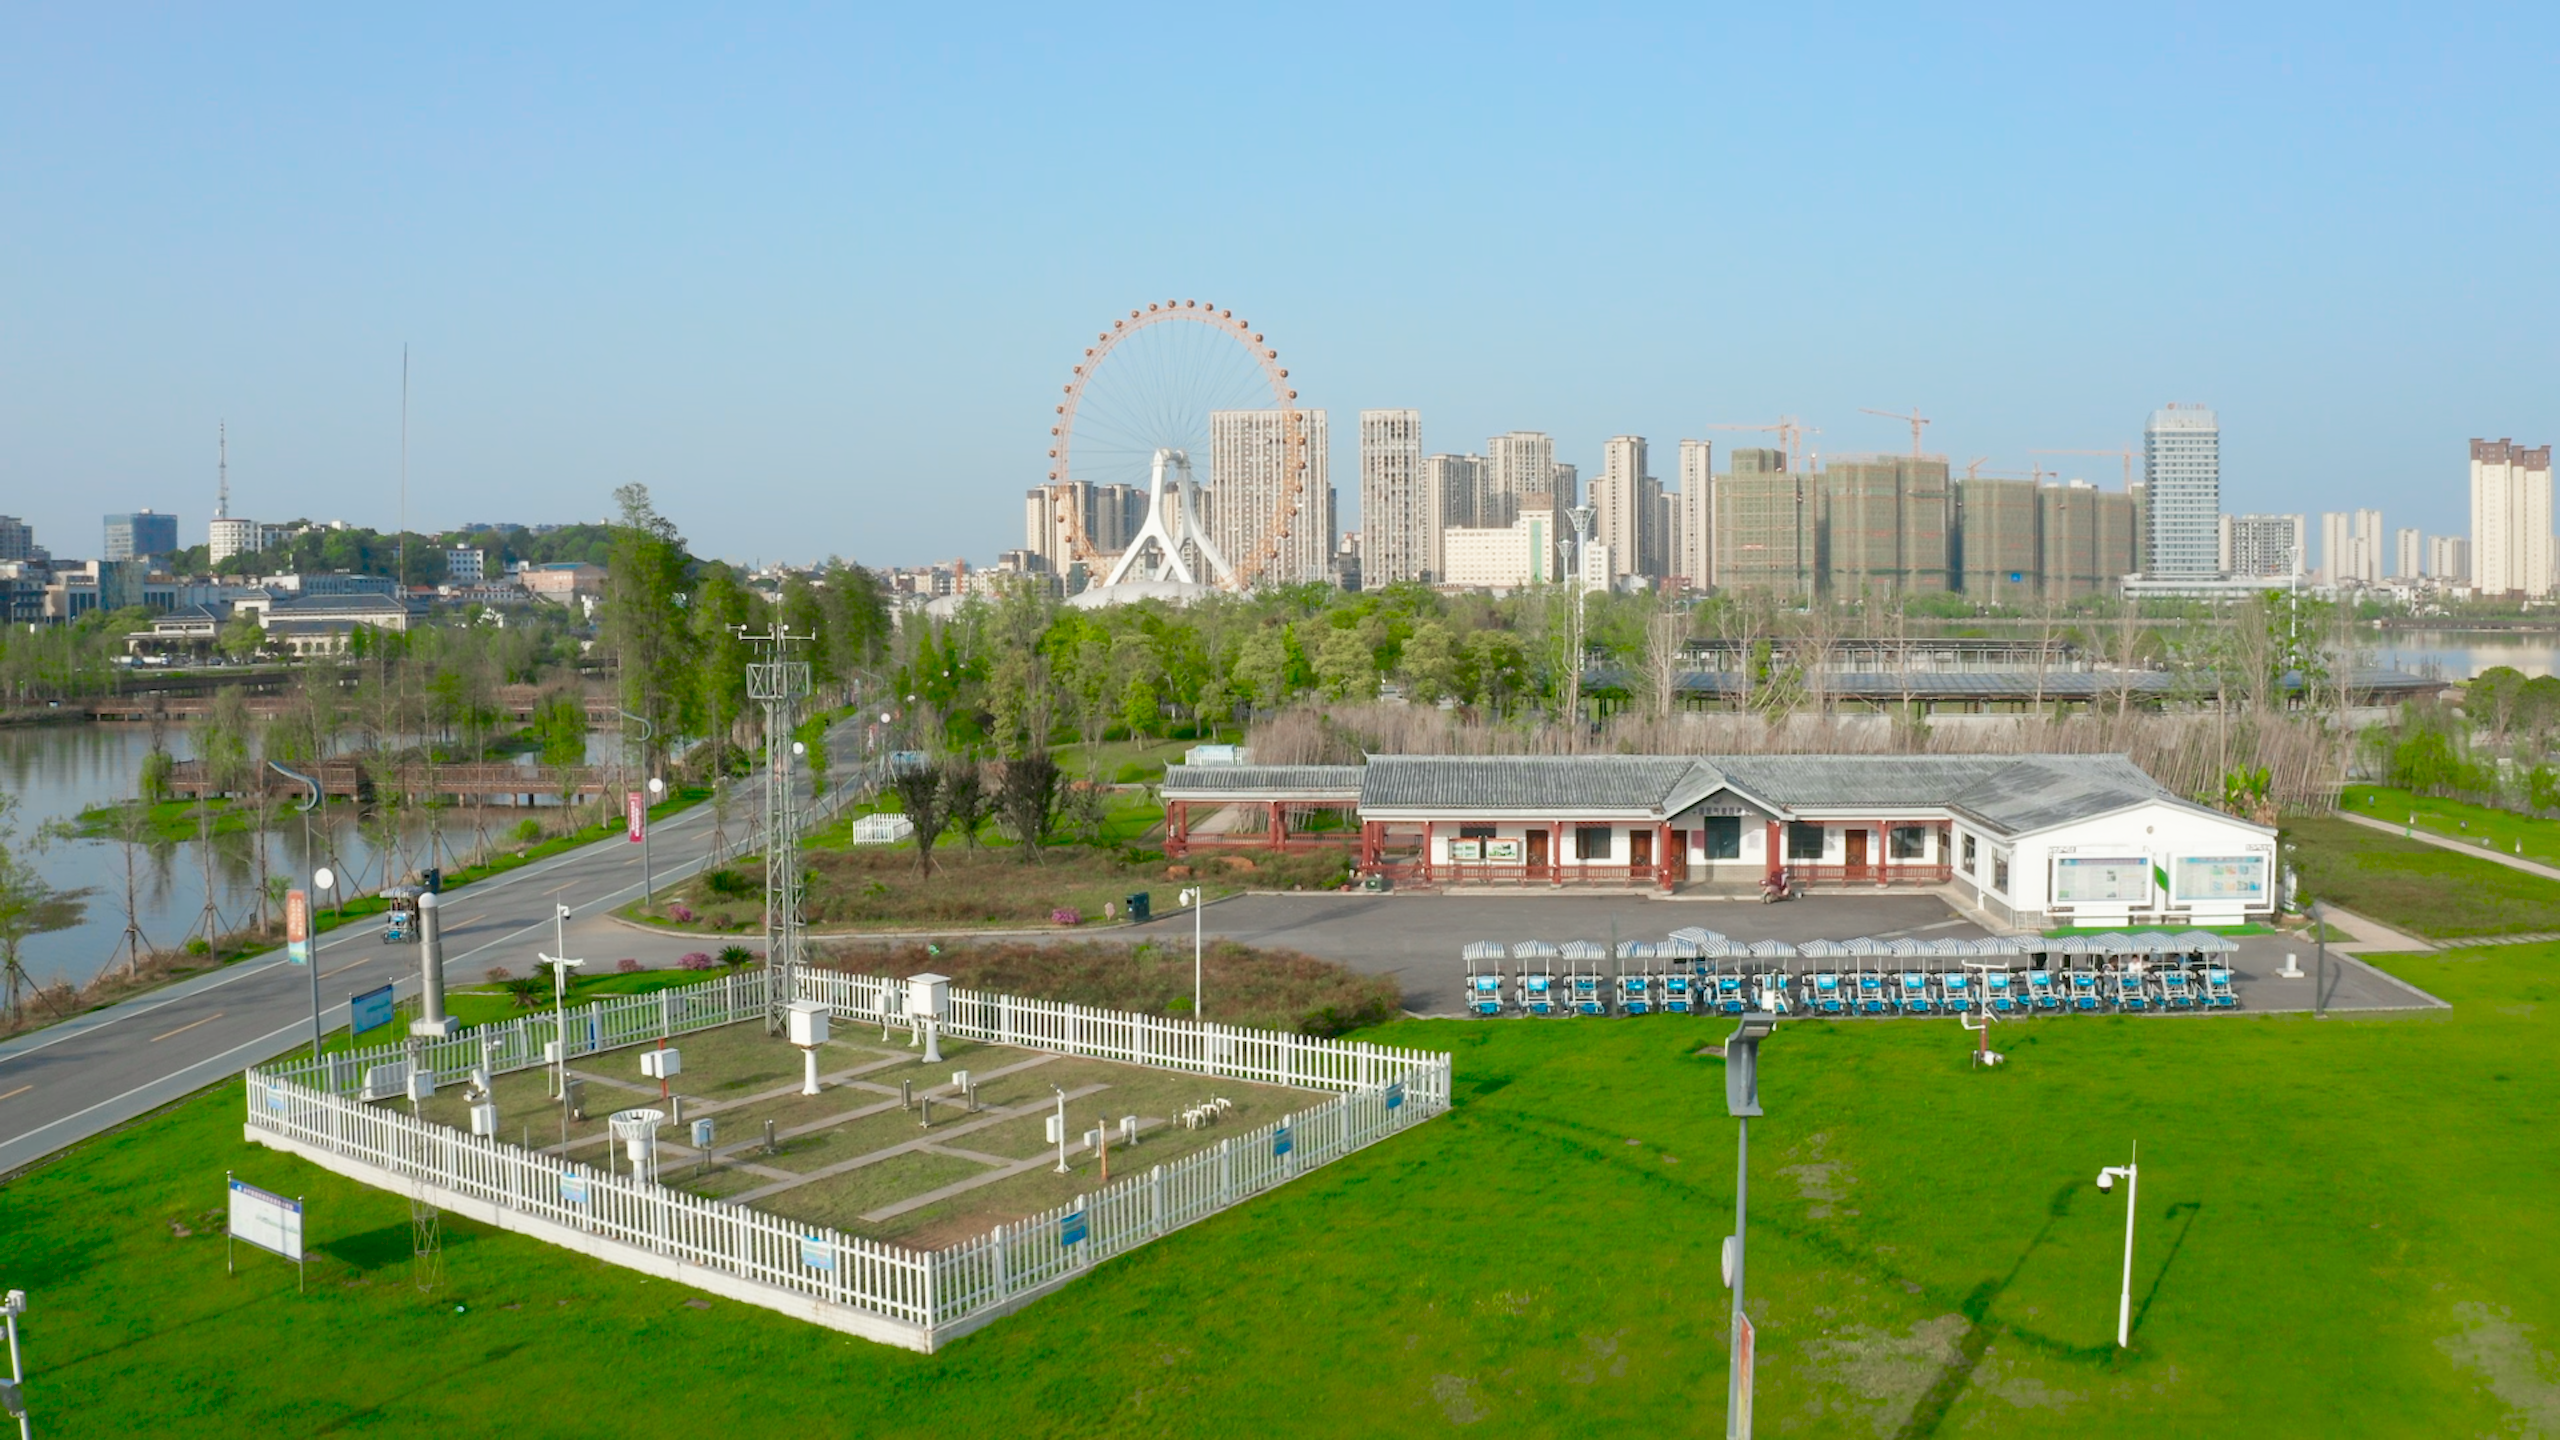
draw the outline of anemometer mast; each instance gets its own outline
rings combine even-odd
[[[810,663],[790,658],[792,646],[815,639],[814,633],[794,633],[778,622],[762,633],[752,633],[742,626],[732,628],[742,641],[758,646],[763,658],[746,665],[748,696],[764,708],[767,767],[764,819],[764,850],[766,858],[765,917],[768,1033],[778,1033],[787,981],[803,958],[802,873],[799,851],[801,820],[793,763],[796,747],[792,737],[800,702],[812,692]]]

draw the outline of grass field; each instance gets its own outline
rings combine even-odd
[[[1404,1022],[1374,1035],[1456,1052],[1456,1111],[1121,1260],[930,1358],[867,1344],[450,1220],[434,1292],[413,1285],[408,1204],[241,1142],[238,1085],[224,1085],[0,1188],[0,1282],[31,1292],[25,1333],[39,1433],[596,1435],[734,1425],[878,1436],[1689,1435],[1721,1427],[1726,1335],[1715,1248],[1731,1222],[1734,1124],[1723,1116],[1720,1061],[1698,1050],[1728,1025],[1664,1018],[1570,1024]],[[2011,1065],[1973,1073],[1956,1026],[1789,1023],[1763,1049],[1764,1118],[1753,1131],[1752,1307],[1760,1328],[1758,1434],[1841,1436],[2478,1435],[2548,1433],[2560,1425],[2560,1260],[2548,1190],[2559,1165],[2560,947],[2515,946],[2386,962],[2456,1008],[2382,1019],[2079,1020],[2002,1028]],[[254,1251],[226,1278],[218,1211],[223,1170],[312,1202],[310,1292],[297,1295],[292,1268]],[[2125,1203],[2090,1182],[2138,1141],[2142,1166],[2132,1351],[2111,1347]]]
[[[2341,789],[2339,809],[2397,826],[2409,826],[2450,839],[2549,865],[2560,866],[2560,823],[2466,802],[2420,796],[2405,790],[2352,783]]]
[[[2282,833],[2299,880],[2301,901],[2323,900],[2408,932],[2432,939],[2560,931],[2560,883],[2484,859],[2465,856],[2425,842],[2377,832],[2336,817],[2289,818]]]

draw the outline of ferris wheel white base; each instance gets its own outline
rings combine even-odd
[[[1148,514],[1139,534],[1115,563],[1104,586],[1116,586],[1131,578],[1134,569],[1140,579],[1177,581],[1186,584],[1214,583],[1228,589],[1238,588],[1233,571],[1201,526],[1195,501],[1196,492],[1186,451],[1159,448],[1152,458]],[[1170,529],[1165,522],[1168,468],[1178,472],[1173,479],[1175,523]],[[1195,548],[1212,577],[1198,575],[1184,553],[1186,544]]]

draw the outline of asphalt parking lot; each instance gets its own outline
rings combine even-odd
[[[1675,928],[1698,925],[1741,941],[1873,938],[1973,938],[1989,933],[1932,894],[1816,895],[1771,906],[1748,901],[1661,900],[1638,895],[1565,892],[1514,896],[1425,894],[1254,894],[1213,904],[1202,914],[1204,933],[1258,946],[1292,949],[1398,979],[1407,1011],[1420,1015],[1463,1014],[1464,945],[1471,941],[1660,940]],[[2233,962],[2234,987],[2244,1011],[2311,1010],[2316,963],[2310,946],[2290,937],[2243,937]],[[2368,967],[2334,956],[2328,970],[2327,1005],[2341,1011],[2428,1006],[2432,998]],[[1189,912],[1175,910],[1133,930],[1139,938],[1185,939],[1193,926]],[[2298,954],[2303,979],[2280,979],[2287,952]]]

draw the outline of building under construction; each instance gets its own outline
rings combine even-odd
[[[1731,456],[1732,472],[1713,477],[1713,584],[1724,591],[1760,591],[1787,598],[1960,592],[1985,603],[2034,604],[2112,591],[2123,576],[2141,568],[2141,486],[2128,493],[2103,492],[2084,482],[2044,486],[2033,480],[1953,479],[1943,456],[1865,456],[1836,459],[1816,474],[1792,474],[1780,449],[1741,449]]]

